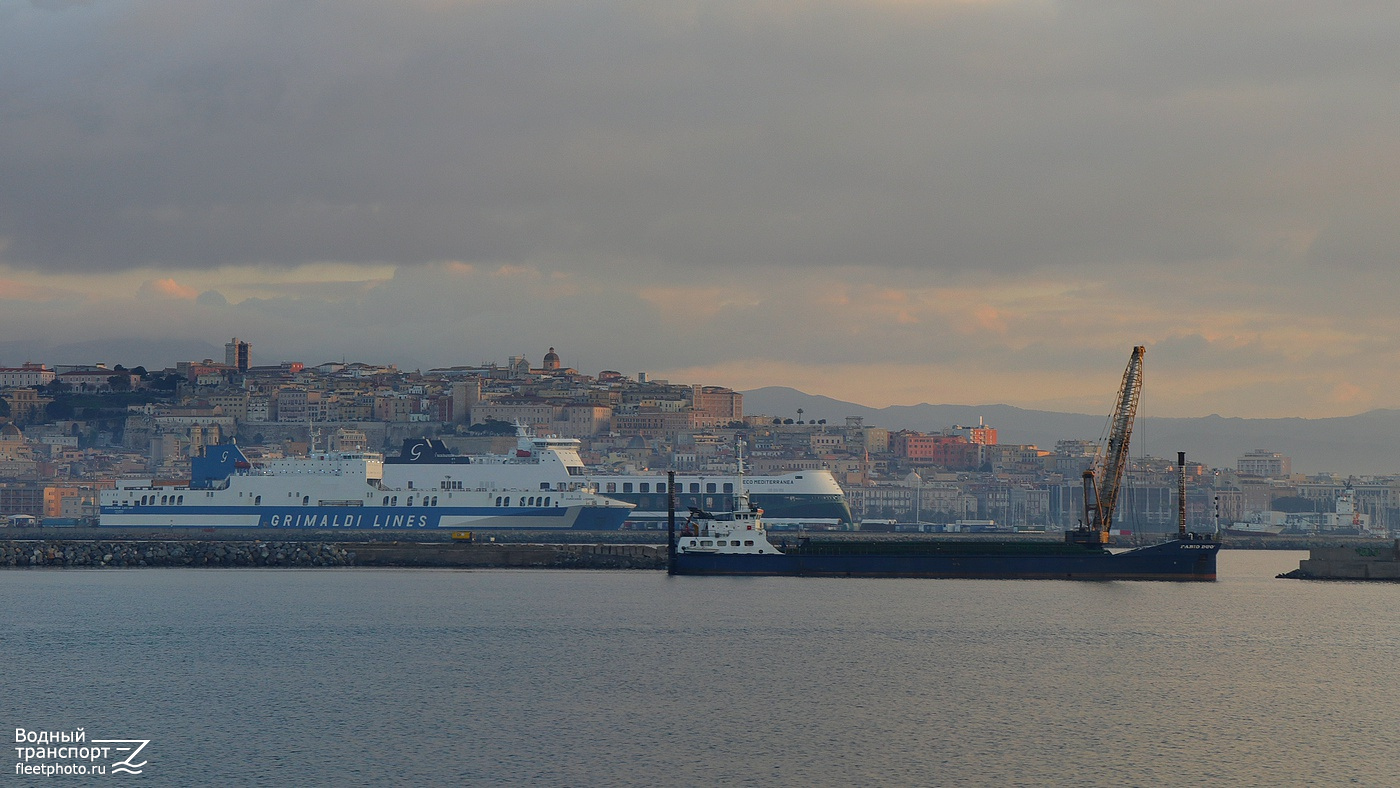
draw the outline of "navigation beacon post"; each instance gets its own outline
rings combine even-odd
[[[667,471],[668,526],[667,555],[667,564],[668,574],[676,574],[676,536],[675,532],[677,500],[675,490],[675,471]]]

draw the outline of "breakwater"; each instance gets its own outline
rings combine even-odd
[[[1392,543],[1315,547],[1310,550],[1309,558],[1302,560],[1298,569],[1277,576],[1291,579],[1373,581],[1400,582],[1400,539]]]
[[[343,546],[324,543],[285,542],[165,541],[9,540],[0,543],[0,567],[13,568],[34,567],[79,568],[190,567],[330,567],[354,565],[354,554]]]
[[[665,546],[609,544],[521,544],[475,543],[251,541],[211,540],[16,540],[0,541],[0,568],[127,568],[150,567],[265,568],[394,567],[425,568],[665,569]]]

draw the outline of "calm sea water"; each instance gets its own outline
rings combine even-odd
[[[86,730],[90,738],[149,738],[142,785],[711,785],[1395,785],[1400,779],[1400,585],[1278,581],[1273,575],[1296,567],[1302,552],[1223,552],[1216,584],[758,578],[670,578],[656,572],[344,570],[0,571],[5,610],[3,730]],[[11,777],[12,784],[93,783],[94,777]]]

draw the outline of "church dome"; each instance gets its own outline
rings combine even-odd
[[[543,368],[546,370],[558,370],[560,367],[560,359],[552,346],[543,358]]]

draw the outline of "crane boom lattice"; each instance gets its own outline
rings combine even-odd
[[[1115,408],[1111,415],[1106,446],[1091,470],[1084,471],[1085,518],[1079,529],[1066,536],[1072,541],[1107,544],[1123,475],[1126,469],[1130,437],[1142,387],[1142,362],[1146,347],[1138,346],[1133,349],[1132,355],[1124,373]]]

